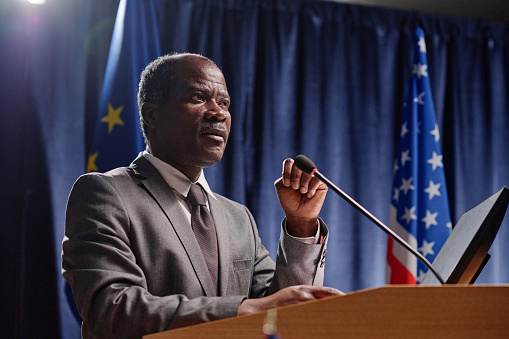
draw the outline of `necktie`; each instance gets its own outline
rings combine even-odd
[[[218,261],[217,239],[214,222],[213,218],[206,205],[206,194],[198,184],[191,184],[191,187],[187,197],[192,206],[191,217],[191,226],[202,252],[215,288],[217,289]]]

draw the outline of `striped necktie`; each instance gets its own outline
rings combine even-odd
[[[192,206],[191,217],[191,226],[202,252],[215,288],[217,291],[218,261],[217,239],[214,221],[211,214],[206,205],[207,199],[205,193],[199,184],[191,184],[191,187],[187,197]]]

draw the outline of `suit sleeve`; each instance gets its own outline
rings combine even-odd
[[[326,248],[328,237],[328,229],[324,222],[320,219],[320,234],[324,237],[320,244],[308,244],[288,235],[284,226],[285,220],[282,222],[281,233],[276,260],[275,271],[274,270],[274,264],[267,251],[262,244],[258,234],[256,225],[251,215],[248,210],[251,221],[256,242],[256,253],[250,298],[260,297],[272,294],[286,287],[298,285],[305,285],[322,286],[324,278],[324,269]]]
[[[189,299],[184,295],[155,296],[148,292],[147,283],[143,272],[136,263],[136,259],[131,249],[129,236],[130,228],[128,214],[116,189],[109,182],[99,175],[84,175],[76,182],[69,197],[66,214],[66,227],[62,255],[62,273],[71,286],[78,310],[84,320],[82,334],[84,338],[140,338],[142,335],[237,315],[239,305],[244,296],[208,297],[200,297]]]
[[[326,248],[328,237],[328,229],[321,219],[319,219],[321,228],[320,232],[323,236],[323,241],[319,244],[307,244],[296,239],[288,235],[282,226],[276,262],[276,269],[272,283],[269,289],[269,294],[286,287],[294,285],[303,285],[322,286],[324,278],[324,269]]]

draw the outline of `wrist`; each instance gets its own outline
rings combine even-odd
[[[238,312],[238,316],[240,316],[254,313],[262,311],[267,309],[271,307],[270,306],[269,297],[261,297],[263,298],[259,298],[249,299],[247,298],[243,300],[239,306]]]
[[[238,311],[238,316],[246,315],[247,314],[253,313],[251,304],[250,299],[245,299],[240,303]]]
[[[318,218],[300,218],[290,217],[286,216],[286,229],[288,234],[295,237],[301,238],[312,237],[316,235],[319,225]]]

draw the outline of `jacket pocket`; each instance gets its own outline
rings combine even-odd
[[[252,262],[251,258],[246,260],[233,260],[233,275],[232,280],[230,285],[231,289],[230,294],[244,295],[248,297],[251,286],[252,276]]]
[[[233,265],[234,271],[246,270],[251,269],[251,259],[246,259],[248,260],[235,260],[233,261]]]

